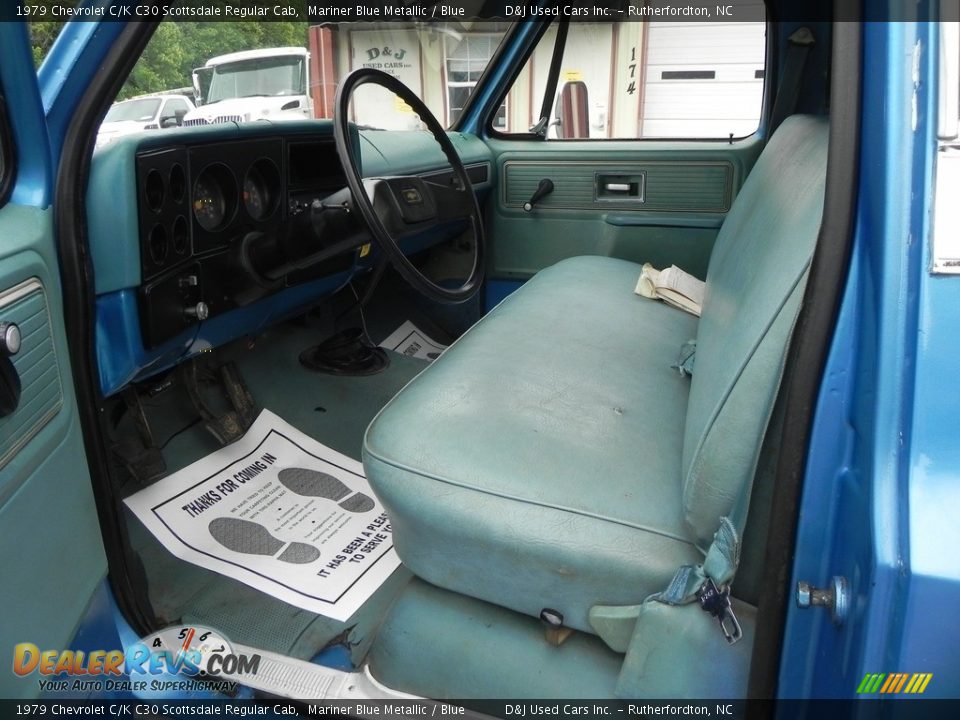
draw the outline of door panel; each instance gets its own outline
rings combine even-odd
[[[713,242],[734,197],[763,146],[757,138],[731,143],[662,143],[654,141],[588,141],[568,142],[495,139],[488,141],[495,156],[500,189],[490,213],[489,234],[491,246],[489,275],[492,280],[523,280],[543,268],[565,258],[578,255],[605,255],[663,267],[675,264],[702,279],[705,275]],[[545,177],[554,183],[554,190],[526,213],[522,207]]]
[[[13,413],[0,421],[0,468],[4,467],[62,408],[62,388],[55,349],[52,340],[49,310],[43,285],[37,277],[32,278],[9,288],[0,294],[0,315],[4,322],[12,322],[17,325],[25,341],[19,353],[11,358],[13,367],[22,384],[19,405]]]
[[[640,210],[664,212],[692,212],[723,213],[728,210],[732,192],[733,168],[731,162],[665,162],[645,161],[625,162],[530,160],[513,160],[503,157],[502,203],[505,208],[521,208],[532,195],[543,177],[549,177],[555,184],[555,189],[537,204],[542,209]]]
[[[0,22],[0,92],[18,101],[8,105],[11,144],[20,162],[11,202],[0,208],[0,322],[16,322],[22,336],[21,348],[10,359],[21,383],[21,398],[12,413],[0,418],[0,566],[5,570],[0,595],[4,618],[0,626],[0,652],[11,653],[16,643],[31,642],[44,650],[66,648],[107,569],[78,417],[68,358],[50,207],[44,207],[52,184],[44,144],[36,142],[38,127],[45,127],[24,24]],[[0,674],[0,697],[33,698],[40,693],[36,674],[21,679],[10,671]]]

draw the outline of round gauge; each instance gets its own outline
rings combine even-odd
[[[222,191],[210,178],[200,177],[195,184],[194,189],[193,212],[198,223],[206,230],[213,231],[224,222],[226,211],[226,202]]]
[[[245,176],[242,197],[247,214],[255,221],[262,221],[272,215],[276,209],[280,188],[280,181],[279,172],[273,162],[265,158],[261,158],[249,168]]]
[[[243,194],[244,205],[250,217],[256,220],[261,220],[265,215],[267,200],[267,191],[259,181],[259,177],[255,177],[253,173],[248,173],[244,183]]]
[[[174,251],[179,255],[183,255],[187,251],[189,244],[189,233],[187,221],[185,215],[180,215],[175,218],[172,230],[173,237],[172,242]]]
[[[155,264],[162,264],[166,258],[168,249],[168,240],[165,228],[161,224],[156,224],[151,230],[149,235],[148,242],[149,250],[151,258]]]
[[[230,171],[224,165],[214,164],[205,168],[194,183],[192,205],[193,214],[200,226],[206,231],[211,232],[221,229],[231,217],[235,208],[236,184]]]
[[[154,212],[159,212],[163,203],[165,192],[164,180],[159,171],[155,169],[151,169],[146,177],[145,186],[145,196],[148,207]]]

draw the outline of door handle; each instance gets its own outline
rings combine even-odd
[[[595,189],[596,199],[609,201],[626,200],[633,202],[643,202],[645,179],[645,173],[641,171],[635,174],[623,173],[597,174],[595,180]]]

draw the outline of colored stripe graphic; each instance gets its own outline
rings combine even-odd
[[[856,694],[871,694],[875,693],[888,694],[922,694],[932,678],[932,673],[867,673],[861,681],[856,690]]]
[[[899,676],[895,673],[891,673],[887,678],[880,690],[880,693],[883,694],[887,693],[893,684],[895,684],[896,680]]]

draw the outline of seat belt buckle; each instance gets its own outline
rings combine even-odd
[[[696,593],[696,597],[702,609],[717,619],[728,643],[733,644],[742,639],[742,629],[732,607],[730,599],[730,589],[728,584],[722,589],[718,588],[716,584],[711,578],[707,578]]]

